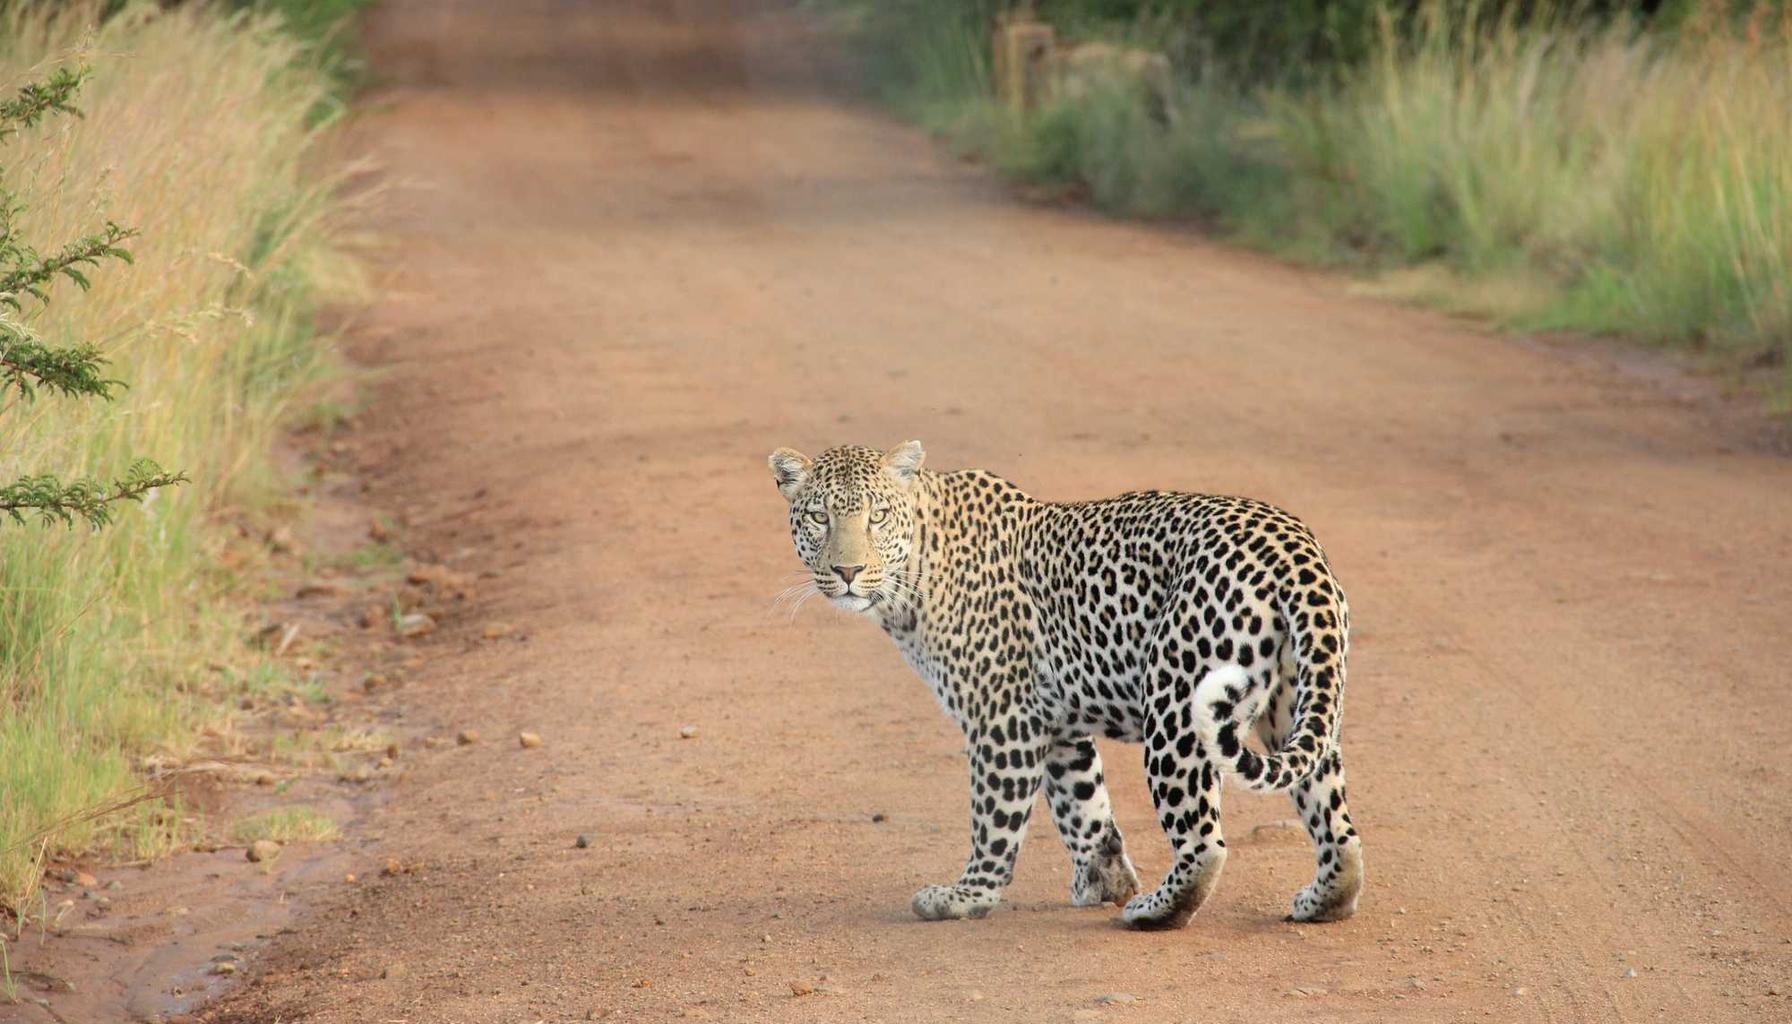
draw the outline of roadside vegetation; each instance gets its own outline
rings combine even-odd
[[[239,842],[271,841],[283,844],[296,842],[329,840],[338,835],[337,825],[331,819],[310,807],[300,805],[290,807],[274,808],[243,818],[232,825],[231,835]]]
[[[1353,3],[1271,5],[1183,0],[1043,0],[1035,6],[1063,40],[1103,40],[1166,54],[1176,73],[1166,115],[1124,80],[1017,113],[999,101],[990,77],[990,27],[1010,5],[988,0],[828,0],[850,33],[863,43],[878,86],[898,109],[1018,181],[1085,196],[1102,209],[1128,215],[1201,219],[1228,236],[1293,258],[1373,272],[1385,291],[1524,328],[1606,333],[1698,349],[1728,368],[1771,369],[1780,405],[1792,400],[1792,47],[1792,19],[1779,3],[1669,3],[1647,18],[1619,4]]]
[[[339,60],[256,5],[0,4],[0,93],[9,96],[75,68],[89,73],[70,100],[81,114],[46,118],[6,141],[3,184],[18,203],[9,227],[47,249],[111,222],[130,227],[129,264],[118,258],[92,270],[84,294],[65,279],[7,312],[51,348],[95,344],[105,378],[126,382],[101,401],[46,394],[0,403],[0,483],[44,473],[67,479],[129,480],[139,452],[186,474],[184,485],[148,490],[140,504],[115,510],[108,526],[0,522],[0,910],[25,913],[47,857],[95,849],[126,859],[166,851],[180,839],[182,812],[142,782],[144,767],[178,765],[267,673],[246,637],[238,600],[253,589],[242,557],[230,547],[287,492],[271,456],[277,428],[331,365],[316,319],[321,302],[353,291],[353,267],[333,241],[334,192],[311,152],[340,93]]]

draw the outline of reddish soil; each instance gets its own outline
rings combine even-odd
[[[828,48],[789,17],[719,0],[488,5],[386,0],[369,20],[374,60],[390,79],[356,133],[401,188],[388,217],[389,279],[357,346],[381,373],[359,435],[372,501],[406,516],[406,543],[486,576],[481,609],[418,643],[427,660],[398,695],[412,733],[480,730],[482,742],[421,753],[350,832],[360,883],[317,888],[206,1021],[451,1022],[698,1019],[812,1021],[1782,1021],[1792,1018],[1792,712],[1792,468],[1686,387],[1355,295],[1344,279],[1292,269],[1175,231],[1026,205],[878,110],[841,99],[820,68]],[[1284,798],[1231,794],[1225,815],[1234,851],[1218,893],[1186,931],[1142,935],[1113,928],[1115,910],[1069,907],[1067,859],[1048,826],[1033,832],[1005,907],[983,921],[923,924],[908,912],[913,889],[956,876],[967,844],[962,740],[877,629],[810,603],[790,622],[770,602],[796,564],[764,456],[777,445],[888,444],[920,436],[935,468],[982,465],[1047,498],[1089,498],[1144,486],[1248,494],[1291,507],[1317,529],[1351,595],[1355,629],[1346,747],[1370,882],[1354,920],[1315,927],[1280,920],[1313,864]],[[1167,865],[1133,747],[1108,746],[1111,787],[1143,876]],[[478,640],[492,618],[521,628],[500,643]]]

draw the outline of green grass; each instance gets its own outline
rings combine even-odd
[[[233,824],[231,832],[233,840],[242,843],[251,843],[262,840],[271,840],[282,844],[301,841],[321,841],[335,838],[338,834],[338,827],[334,821],[312,808],[300,805],[271,809],[240,819]]]
[[[900,110],[1017,180],[1076,192],[1118,215],[1199,218],[1238,240],[1295,258],[1376,273],[1386,293],[1490,317],[1514,327],[1605,333],[1701,350],[1731,367],[1792,366],[1792,116],[1792,22],[1764,5],[1745,23],[1690,15],[1672,31],[1646,32],[1624,21],[1587,21],[1546,9],[1523,21],[1495,16],[1497,7],[1426,2],[1408,24],[1385,22],[1363,59],[1316,78],[1309,69],[1290,84],[1243,86],[1208,68],[1205,77],[1184,76],[1169,125],[1147,117],[1137,93],[1114,89],[1017,117],[995,104],[988,86],[986,22],[935,0],[907,0],[939,9],[923,20],[857,15],[847,25],[882,60],[873,70]],[[1782,370],[1778,400],[1792,399],[1792,370]]]
[[[346,566],[360,572],[393,569],[404,563],[405,555],[401,549],[389,543],[370,541],[358,546],[341,559]]]
[[[3,155],[8,181],[29,207],[19,220],[26,237],[51,241],[71,237],[107,217],[141,229],[133,263],[96,270],[91,293],[61,286],[35,326],[50,342],[99,341],[130,388],[114,402],[40,400],[0,408],[0,480],[31,472],[109,476],[143,453],[190,474],[192,484],[156,494],[102,533],[0,525],[0,909],[28,903],[45,855],[98,846],[132,857],[165,849],[176,825],[153,807],[89,820],[80,814],[135,790],[134,764],[149,756],[177,760],[194,752],[201,725],[220,717],[253,661],[227,592],[234,579],[218,557],[229,535],[220,510],[262,507],[285,492],[269,450],[281,419],[327,366],[327,349],[316,337],[312,313],[326,297],[353,289],[352,269],[331,243],[332,183],[308,170],[318,105],[336,89],[308,46],[259,19],[228,16],[212,6],[191,4],[160,11],[131,7],[95,28],[90,6],[33,5],[0,23],[0,88],[10,91],[63,61],[86,59],[96,72],[78,100],[85,117],[52,119],[10,141]]]

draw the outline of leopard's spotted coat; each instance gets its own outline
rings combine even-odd
[[[838,606],[877,620],[965,733],[971,768],[972,852],[959,880],[916,892],[912,909],[927,920],[985,916],[1008,883],[1040,787],[1074,861],[1073,903],[1124,902],[1123,922],[1141,928],[1181,926],[1211,894],[1227,856],[1220,823],[1222,777],[1229,774],[1252,790],[1287,790],[1317,849],[1317,877],[1293,897],[1292,919],[1333,921],[1353,914],[1362,882],[1361,843],[1347,810],[1338,731],[1347,650],[1348,606],[1318,544],[1305,526],[1281,509],[1251,499],[1148,491],[1088,503],[1046,503],[986,471],[924,471],[918,442],[886,451],[854,446],[831,448],[813,460],[786,448],[772,454],[771,467],[789,507],[793,540],[818,589]],[[1159,887],[1142,895],[1105,789],[1095,735],[1142,742],[1153,800],[1175,855]],[[1245,745],[1253,731],[1267,753]]]

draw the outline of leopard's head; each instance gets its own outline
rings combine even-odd
[[[915,588],[907,566],[914,540],[915,508],[924,451],[919,441],[909,441],[886,452],[860,445],[830,448],[813,459],[785,447],[771,454],[769,464],[779,489],[789,503],[790,524],[796,551],[812,575],[815,588],[842,609],[862,613]]]

